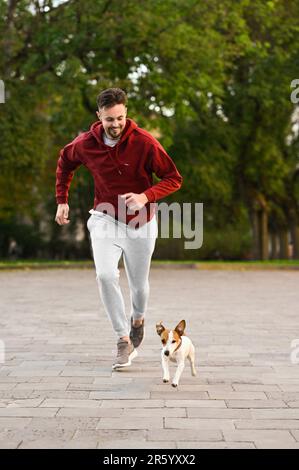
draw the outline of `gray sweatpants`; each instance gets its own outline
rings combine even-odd
[[[92,214],[86,223],[90,234],[91,245],[96,271],[96,277],[101,298],[106,312],[118,337],[129,336],[129,323],[125,311],[124,299],[120,288],[118,263],[122,254],[130,290],[131,306],[131,317],[137,319],[145,316],[149,293],[149,283],[148,279],[151,259],[155,246],[158,230],[156,215],[149,222],[137,229],[132,228],[108,215],[100,212],[91,210]]]

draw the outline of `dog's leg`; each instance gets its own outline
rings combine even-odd
[[[172,386],[176,388],[179,382],[180,377],[184,369],[185,365],[184,360],[181,360],[178,364],[176,372],[172,382]]]
[[[195,361],[195,349],[193,345],[191,345],[190,350],[188,357],[189,361],[190,361],[191,369],[192,376],[196,376]]]
[[[167,359],[165,355],[162,351],[161,357],[162,361],[163,375],[163,381],[164,383],[169,382],[170,378],[169,369],[169,362],[168,357]]]

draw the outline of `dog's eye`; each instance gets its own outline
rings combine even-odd
[[[177,342],[174,340],[173,339],[172,344]]]
[[[163,344],[164,344],[165,346],[166,342],[163,338],[162,343]]]

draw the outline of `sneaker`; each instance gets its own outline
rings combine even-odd
[[[131,317],[131,324],[130,339],[136,349],[139,345],[140,345],[144,337],[144,318],[140,326],[137,327],[133,326],[133,317]]]
[[[117,356],[115,361],[112,367],[112,369],[122,368],[123,367],[130,366],[132,361],[138,354],[134,347],[132,343],[129,344],[126,340],[120,339],[119,339],[117,343]]]

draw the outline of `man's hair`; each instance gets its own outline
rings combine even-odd
[[[113,107],[113,106],[118,104],[122,104],[126,105],[127,101],[127,96],[125,92],[121,89],[119,88],[108,88],[100,93],[97,98],[97,104],[99,109],[104,107],[107,108]]]

